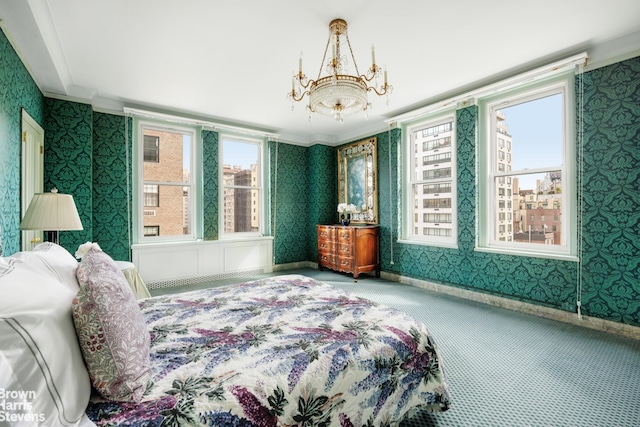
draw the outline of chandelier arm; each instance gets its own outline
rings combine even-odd
[[[365,75],[360,75],[359,78],[360,78],[367,82],[371,82],[375,77],[375,75],[372,75],[370,78]]]
[[[375,64],[373,64],[371,68],[368,70],[371,76],[369,77],[366,75],[360,75],[359,77],[364,80],[368,82],[370,82],[376,78],[379,72],[383,71],[380,67]]]
[[[391,87],[392,86],[386,85],[381,89],[383,89],[382,92],[378,91],[374,86],[368,86],[367,89],[369,91],[374,91],[378,96],[382,96],[386,94]]]
[[[307,82],[305,85],[303,82],[303,77],[305,77],[301,72],[299,76],[298,75],[298,80],[297,80],[300,86],[305,89],[309,88],[315,81],[311,79],[307,80]]]
[[[300,96],[298,97],[296,97],[294,92],[292,90],[291,96],[293,100],[297,102],[301,101],[304,97],[306,95],[310,95],[310,91],[309,90],[305,90],[307,91],[302,92]]]

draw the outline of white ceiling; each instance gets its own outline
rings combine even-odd
[[[0,16],[3,26],[42,91],[49,96],[68,98],[93,104],[96,109],[122,111],[123,106],[164,112],[217,122],[243,125],[277,134],[282,141],[306,145],[321,143],[334,145],[386,129],[389,118],[494,81],[584,51],[595,59],[640,54],[640,1],[636,0],[452,0],[435,2],[423,0],[383,0],[237,0],[224,2],[208,0],[0,0]],[[363,114],[347,117],[343,124],[316,114],[310,123],[303,103],[296,103],[293,113],[286,95],[301,51],[304,55],[304,72],[313,79],[317,76],[328,35],[328,23],[335,18],[345,19],[349,26],[349,36],[360,71],[370,66],[370,48],[375,45],[377,63],[388,70],[389,83],[394,87],[388,107],[383,98],[369,96],[374,106],[367,121]]]

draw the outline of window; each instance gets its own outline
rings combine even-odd
[[[144,185],[144,207],[159,207],[159,185]]]
[[[159,162],[159,137],[154,135],[144,135],[144,146],[143,150],[144,150],[143,156],[144,158],[144,162]]]
[[[159,236],[160,231],[160,227],[158,226],[144,226],[144,236],[147,237]]]
[[[405,192],[407,196],[403,202],[407,215],[403,224],[403,238],[412,242],[452,247],[456,245],[457,228],[456,219],[456,165],[455,122],[453,116],[446,115],[409,125],[406,129],[406,154]]]
[[[551,81],[493,96],[480,103],[481,136],[480,146],[480,215],[481,222],[479,244],[480,250],[491,250],[499,252],[537,254],[544,256],[571,256],[575,254],[575,246],[572,242],[575,229],[574,208],[570,194],[575,194],[575,154],[573,132],[573,79],[567,76]],[[505,210],[512,219],[512,227],[503,228]]]
[[[220,138],[221,142],[220,149],[221,163],[221,197],[220,222],[221,238],[229,238],[242,235],[262,235],[264,226],[263,221],[264,192],[262,187],[263,177],[263,141],[222,134]],[[257,209],[252,208],[257,205]]]
[[[155,122],[136,121],[139,159],[137,170],[139,186],[137,190],[138,198],[137,210],[138,214],[138,242],[177,240],[192,240],[196,238],[193,220],[198,215],[193,215],[195,182],[193,167],[193,155],[196,144],[196,131],[191,128]]]

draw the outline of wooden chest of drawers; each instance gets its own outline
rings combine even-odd
[[[318,247],[318,263],[319,269],[326,268],[352,274],[355,280],[361,272],[375,271],[376,277],[380,277],[379,246],[379,226],[365,226],[317,225]]]

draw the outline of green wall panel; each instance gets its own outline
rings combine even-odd
[[[49,192],[54,185],[60,192],[73,195],[84,229],[80,231],[66,231],[60,232],[60,244],[73,254],[79,245],[88,241],[93,241],[93,231],[92,174],[93,164],[92,141],[93,137],[92,128],[93,113],[91,105],[46,98],[44,126],[45,134],[44,190]]]
[[[44,98],[37,86],[24,66],[3,32],[0,29],[0,250],[5,256],[20,251],[20,233],[19,226],[21,218],[21,205],[20,190],[21,172],[20,168],[21,160],[21,111],[23,107],[35,121],[43,125]]]
[[[317,241],[316,224],[331,224],[337,222],[337,154],[335,148],[323,145],[313,145],[308,150],[308,160],[309,180],[308,185],[309,209],[309,220],[307,226],[307,248],[308,260],[317,261]]]
[[[218,187],[219,174],[218,165],[218,143],[219,133],[212,131],[202,130],[203,150],[203,159],[202,163],[203,171],[203,232],[204,240],[218,240]]]
[[[377,150],[378,172],[377,176],[378,194],[378,214],[380,230],[381,266],[382,270],[392,270],[391,262],[392,254],[397,248],[396,242],[399,232],[400,208],[400,189],[398,179],[398,151],[401,135],[401,129],[391,129],[386,132],[376,135],[377,141]]]
[[[271,201],[271,229],[274,236],[274,252],[275,264],[283,264],[307,260],[307,234],[310,226],[309,185],[309,173],[307,163],[309,148],[294,145],[275,142],[269,142]]]
[[[129,215],[131,200],[131,193],[127,185],[131,170],[131,165],[126,163],[131,160],[131,140],[124,137],[129,129],[125,121],[129,119],[122,116],[100,113],[93,113],[93,179],[92,184],[93,226],[92,230],[94,241],[98,242],[102,249],[114,259],[130,261]]]
[[[584,158],[583,181],[584,193],[582,206],[583,250],[583,312],[588,315],[640,326],[640,57],[629,60],[585,73],[584,80]]]

